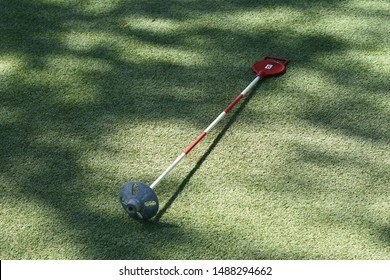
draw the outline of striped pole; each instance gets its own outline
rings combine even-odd
[[[214,126],[218,124],[233,107],[248,93],[249,93],[261,78],[260,76],[256,76],[256,78],[237,96],[226,108],[200,135],[185,149],[167,169],[150,185],[152,189],[157,186],[162,179],[189,153],[201,140]]]

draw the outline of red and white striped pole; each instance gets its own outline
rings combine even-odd
[[[285,66],[288,62],[288,59],[267,56],[262,60],[253,65],[252,69],[256,72],[257,76],[224,110],[193,142],[186,148],[166,170],[150,185],[152,189],[157,186],[162,179],[193,149],[210,130],[222,120],[225,116],[245,95],[251,91],[258,81],[267,76],[271,76],[276,75],[281,73],[285,71]],[[276,62],[278,61],[282,61],[282,63]]]
[[[229,111],[254,87],[261,78],[258,75],[244,90],[243,92],[239,94],[213,122],[187,147],[165,171],[150,185],[150,188],[154,188],[185,156],[192,150],[209,131],[222,120]]]

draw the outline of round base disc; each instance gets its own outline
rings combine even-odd
[[[159,204],[157,196],[153,189],[152,189],[147,185],[141,182],[137,181],[130,181],[125,183],[121,189],[119,195],[119,199],[122,206],[127,213],[133,218],[139,221],[147,220],[155,216],[158,211]]]

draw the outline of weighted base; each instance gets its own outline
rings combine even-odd
[[[147,185],[141,182],[137,181],[128,181],[121,189],[119,195],[119,199],[122,206],[127,213],[133,218],[139,221],[147,220],[155,216],[158,211],[159,204],[157,196],[153,189]]]

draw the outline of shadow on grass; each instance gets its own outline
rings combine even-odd
[[[125,217],[117,201],[117,188],[125,177],[116,171],[98,170],[84,160],[96,151],[108,149],[103,139],[121,120],[127,119],[130,123],[181,119],[202,129],[223,103],[227,103],[231,97],[221,95],[236,81],[225,81],[224,73],[244,80],[251,71],[240,59],[248,53],[248,61],[267,54],[286,56],[291,59],[292,69],[299,66],[306,67],[319,55],[340,52],[350,47],[346,42],[325,34],[302,35],[286,30],[264,29],[248,33],[209,26],[196,27],[187,32],[157,33],[123,26],[125,20],[116,18],[136,15],[151,20],[159,18],[175,20],[179,23],[189,17],[238,10],[262,9],[285,6],[315,12],[323,7],[328,8],[339,5],[340,1],[242,1],[238,2],[230,1],[220,5],[214,1],[198,2],[167,1],[162,7],[160,1],[149,1],[136,4],[132,1],[120,4],[116,8],[100,14],[87,13],[78,6],[43,3],[24,0],[17,1],[3,0],[0,4],[0,55],[21,63],[20,68],[8,75],[0,71],[0,104],[1,111],[0,136],[0,184],[6,202],[23,204],[22,217],[18,224],[31,224],[28,211],[34,211],[32,201],[54,211],[52,220],[46,222],[47,227],[36,241],[37,252],[27,252],[29,240],[9,249],[4,258],[52,258],[50,246],[60,250],[63,244],[72,244],[76,252],[64,252],[63,258],[118,259],[213,258],[230,258],[229,252],[220,249],[211,236],[172,224],[157,222],[141,225]],[[373,113],[378,109],[371,103],[346,99],[339,103],[307,108],[304,118],[312,123],[342,130],[346,133],[373,140],[388,143],[389,133],[387,124],[390,119],[384,110],[379,113],[384,123],[374,120]],[[76,39],[77,47],[70,47],[66,37],[82,31],[88,36],[103,32],[108,36],[114,34],[132,42],[134,38],[145,44],[176,50],[184,50],[190,53],[209,49],[212,55],[202,64],[192,66],[170,62],[169,59],[141,58],[130,52],[129,57],[119,56],[123,46],[107,39],[85,46]],[[155,219],[160,220],[219,142],[252,97],[248,96],[188,175]],[[336,83],[346,87],[352,80],[365,78],[361,73],[348,70],[341,80],[339,73],[334,76]],[[205,47],[185,40],[193,35],[210,39]],[[196,100],[182,93],[182,89],[207,92]],[[225,86],[210,95],[210,81]],[[255,257],[268,259],[273,253],[264,249]],[[299,255],[280,254],[279,258],[304,258]],[[384,227],[381,239],[388,243],[388,230]],[[86,101],[76,103],[71,94],[84,97]],[[383,88],[387,84],[372,82],[373,88]],[[234,238],[223,232],[218,234],[230,241]],[[127,136],[137,138],[137,131],[129,131]],[[18,230],[18,240],[23,240],[26,234]],[[352,111],[354,119],[348,120],[346,115]],[[324,69],[329,75],[338,69]],[[183,85],[174,91],[171,85]],[[114,154],[120,151],[109,151]]]
[[[290,143],[291,154],[285,164],[272,171],[274,180],[271,192],[283,197],[286,204],[301,205],[305,212],[310,213],[305,215],[305,221],[311,218],[313,224],[320,223],[331,232],[335,229],[340,230],[344,234],[352,230],[358,230],[362,236],[369,235],[368,242],[377,243],[384,249],[381,253],[386,257],[386,252],[390,252],[390,248],[387,211],[390,192],[387,184],[390,180],[389,163],[380,159],[385,157],[385,153],[381,154],[380,150],[370,150],[375,140],[368,136],[364,152],[361,151],[362,147],[345,149],[339,149],[338,144],[329,145],[328,139],[324,139],[324,143]]]
[[[227,123],[220,132],[206,151],[198,161],[192,170],[188,174],[179,186],[176,191],[156,216],[155,221],[159,221],[161,218],[171,206],[180,194],[184,189],[193,176],[202,165],[207,158],[218,144],[225,134],[235,121],[239,115],[249,102],[253,96],[250,92],[249,96],[246,96],[244,100],[237,110],[236,110]]]
[[[306,111],[304,118],[309,121],[319,126],[331,128],[339,131],[343,131],[346,135],[353,137],[357,137],[362,139],[379,143],[388,144],[390,143],[390,126],[386,125],[390,122],[390,115],[384,110],[372,101],[360,96],[354,96],[354,97],[346,99],[342,97],[332,100],[329,99],[322,104],[316,104],[311,108]]]

